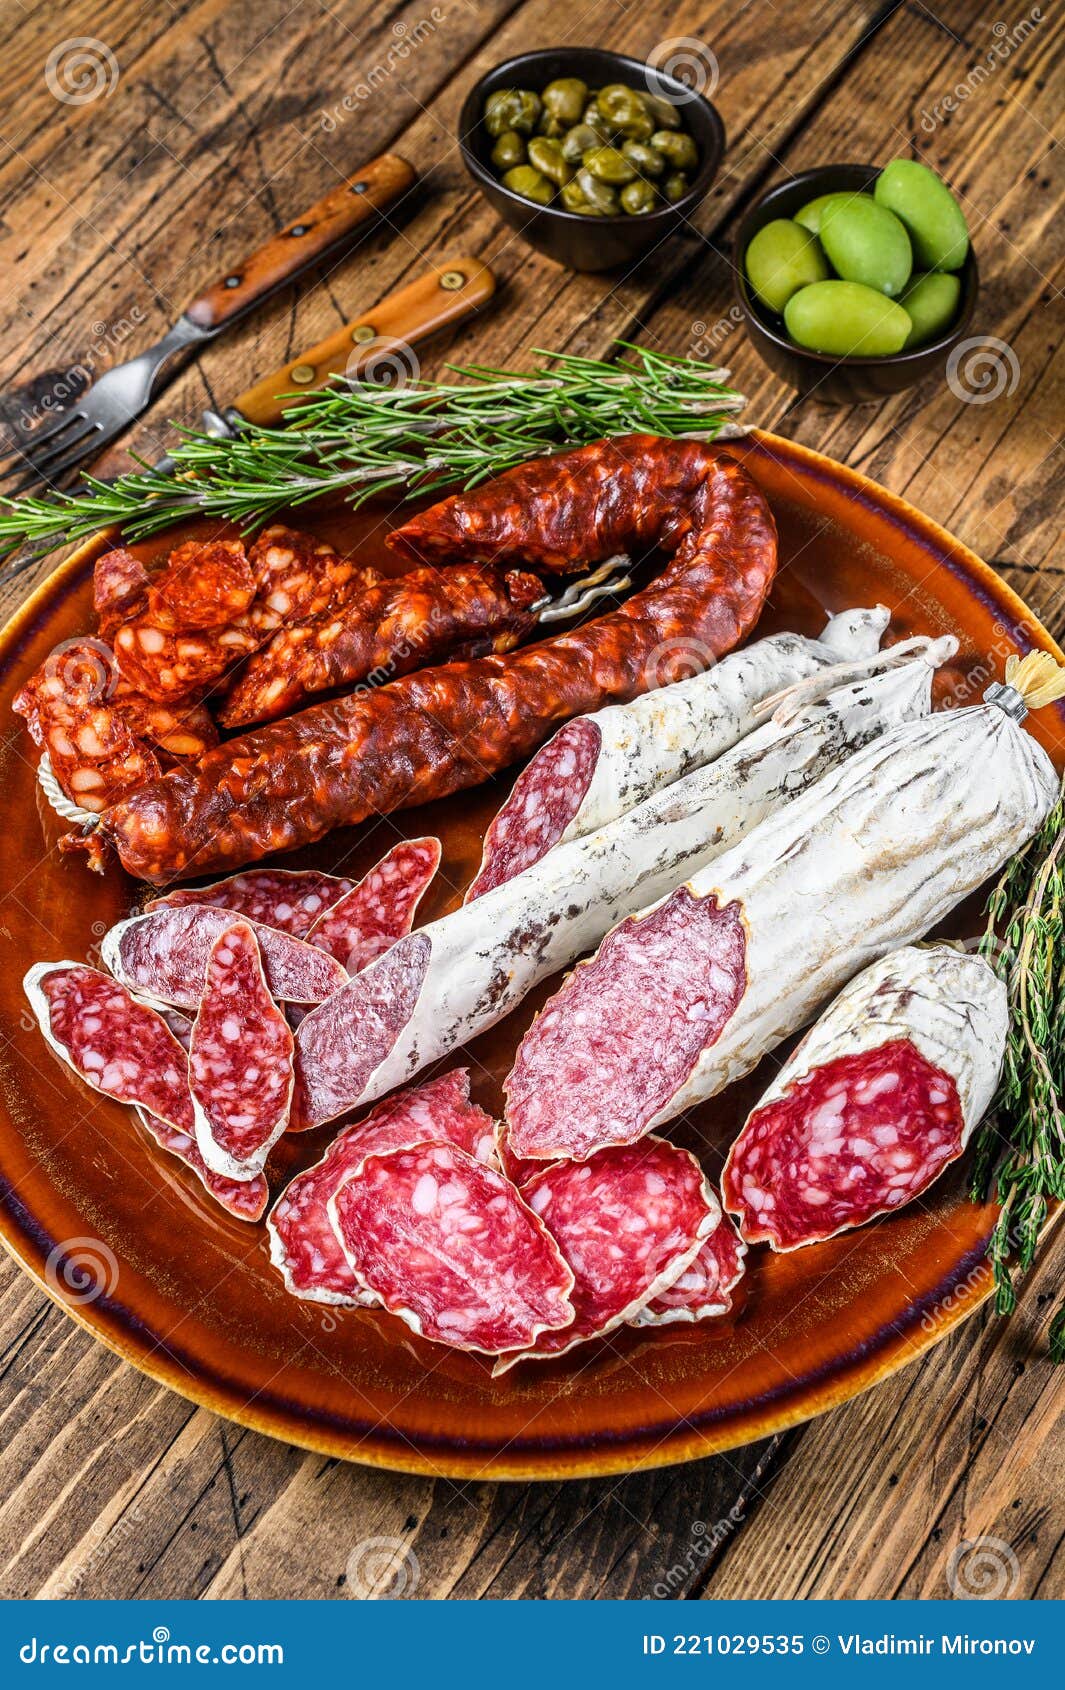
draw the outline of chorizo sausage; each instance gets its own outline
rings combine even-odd
[[[758,618],[776,569],[776,534],[767,502],[745,469],[727,454],[698,442],[631,436],[583,447],[528,467],[530,497],[510,504],[509,526],[493,517],[490,525],[500,564],[565,553],[589,562],[639,544],[657,544],[674,555],[662,574],[614,612],[514,653],[414,672],[378,690],[315,706],[208,752],[194,770],[172,770],[105,811],[96,837],[86,842],[94,865],[103,863],[102,842],[111,842],[131,875],[155,883],[241,864],[317,840],[332,829],[470,787],[533,751],[562,720],[650,690],[660,681],[663,652],[681,642],[707,664],[740,643]],[[499,498],[491,485],[465,496],[471,512],[494,510]],[[507,483],[517,496],[521,478],[511,473]]]

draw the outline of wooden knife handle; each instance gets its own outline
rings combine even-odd
[[[407,191],[416,179],[415,168],[397,155],[384,153],[328,192],[321,200],[201,293],[184,314],[201,329],[216,331],[259,302],[348,239],[358,229]]]
[[[381,301],[378,305],[236,398],[234,406],[248,421],[268,426],[277,422],[296,394],[310,393],[324,385],[331,374],[373,375],[375,367],[383,378],[407,380],[418,372],[408,350],[441,328],[464,320],[493,296],[497,279],[485,264],[469,256],[442,263]]]

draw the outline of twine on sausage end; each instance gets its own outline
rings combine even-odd
[[[94,827],[99,823],[99,815],[74,803],[65,796],[52,769],[48,755],[44,752],[40,759],[37,771],[38,782],[49,804],[63,820],[75,823],[83,828]]]
[[[1035,711],[1065,697],[1065,667],[1049,653],[1034,650],[1022,658],[1013,655],[1007,659],[1005,667],[1005,683],[1019,694],[1028,708]]]

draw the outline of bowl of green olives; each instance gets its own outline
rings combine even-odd
[[[500,217],[538,250],[575,271],[600,271],[633,264],[685,223],[714,180],[725,149],[724,125],[711,102],[676,78],[630,57],[600,49],[559,48],[522,54],[494,68],[470,89],[460,116],[459,141],[466,167]]]
[[[829,403],[869,402],[905,389],[944,368],[951,350],[970,329],[978,292],[978,270],[962,210],[946,185],[925,164],[898,158],[885,166],[841,165],[811,169],[770,190],[747,210],[737,229],[734,254],[734,288],[752,340],[767,364],[793,387]]]

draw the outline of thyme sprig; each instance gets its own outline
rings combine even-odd
[[[746,402],[726,384],[729,371],[618,341],[621,356],[607,361],[535,349],[541,367],[526,373],[483,366],[448,366],[454,380],[411,380],[403,386],[381,387],[338,379],[313,396],[293,394],[283,427],[244,426],[232,440],[184,428],[171,454],[177,469],[164,474],[147,464],[108,483],[87,475],[73,491],[0,503],[0,558],[23,546],[39,548],[84,538],[103,527],[117,525],[128,539],[144,538],[197,513],[234,522],[247,532],[323,494],[340,492],[355,507],[377,494],[399,490],[406,499],[457,485],[469,487],[544,452],[631,431],[714,440]]]

